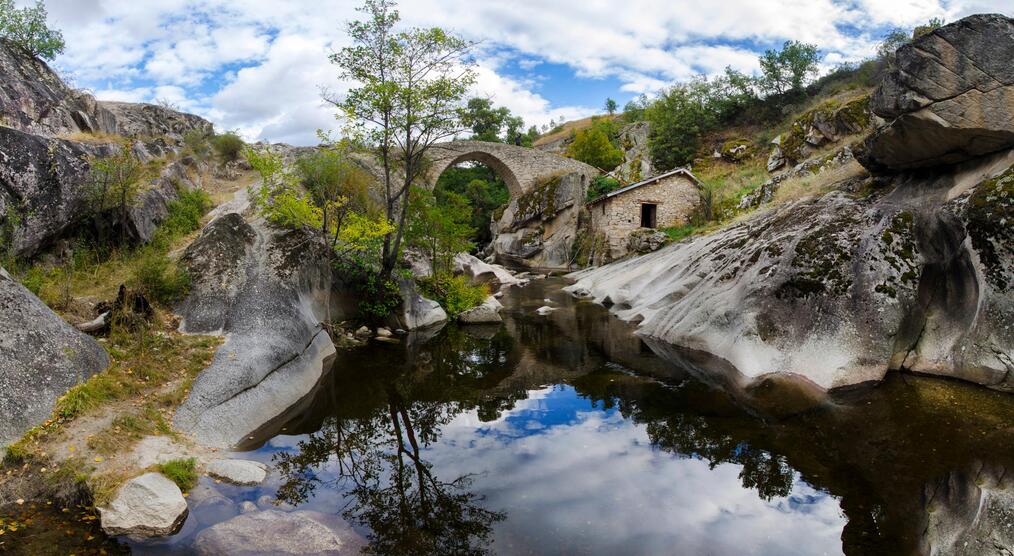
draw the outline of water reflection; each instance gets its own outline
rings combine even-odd
[[[260,457],[273,459],[283,476],[276,495],[283,501],[342,514],[368,536],[372,553],[606,553],[813,554],[927,553],[962,537],[949,530],[979,522],[965,510],[991,492],[1010,492],[1003,478],[1014,457],[1014,403],[1002,394],[947,381],[894,377],[878,389],[854,391],[820,403],[770,384],[757,394],[764,407],[747,404],[739,394],[700,380],[680,358],[662,358],[598,306],[571,301],[552,283],[537,283],[505,299],[507,319],[500,328],[447,328],[429,342],[407,346],[378,345],[341,355],[331,377],[305,410],[273,425],[288,432],[260,449]],[[983,485],[978,499],[948,495],[962,476]],[[533,313],[547,298],[561,308],[545,317]],[[1001,479],[982,483],[983,462]],[[990,498],[1004,510],[1002,495]]]

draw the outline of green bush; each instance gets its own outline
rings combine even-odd
[[[158,245],[168,247],[170,243],[200,228],[202,218],[213,205],[209,195],[203,190],[197,189],[187,191],[181,191],[177,200],[171,202],[168,206],[168,214],[165,220],[158,227],[153,242]]]
[[[690,236],[697,230],[697,227],[691,224],[685,224],[687,225],[666,228],[662,228],[661,231],[665,233],[672,241],[679,241]]]
[[[198,482],[198,475],[196,469],[196,461],[193,457],[186,459],[176,459],[165,462],[158,465],[158,471],[174,482],[184,492],[188,491],[196,486]]]
[[[238,160],[240,154],[245,146],[244,142],[235,131],[230,131],[211,138],[211,144],[216,153],[223,162],[232,162]]]
[[[613,178],[605,176],[598,176],[594,178],[589,186],[587,193],[587,199],[590,201],[596,199],[613,191],[621,187],[621,183],[617,180]]]
[[[380,277],[379,272],[367,261],[377,259],[376,254],[368,255],[355,254],[335,258],[334,266],[335,270],[340,277],[342,281],[351,288],[359,301],[358,308],[360,318],[369,322],[377,322],[384,319],[400,306],[402,300],[399,287],[395,281],[390,279],[385,280]]]
[[[185,297],[191,287],[191,281],[189,273],[163,252],[153,249],[146,249],[133,276],[132,285],[150,301],[168,307]]]
[[[210,141],[213,135],[202,129],[192,129],[184,133],[183,138],[185,153],[192,155],[202,160],[207,160],[211,154],[211,146]]]
[[[490,293],[486,285],[474,285],[463,275],[454,276],[443,274],[418,280],[418,284],[424,295],[440,303],[451,318],[455,317],[461,313],[481,304]]]

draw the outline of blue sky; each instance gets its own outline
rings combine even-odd
[[[537,125],[586,116],[600,111],[606,96],[621,102],[698,74],[717,74],[727,65],[748,73],[757,71],[756,57],[766,49],[791,39],[818,44],[826,68],[872,55],[880,38],[891,28],[910,28],[935,16],[951,21],[974,12],[1014,13],[1010,0],[724,0],[717,2],[682,0],[403,0],[399,6],[405,26],[442,26],[477,42],[478,82],[473,94],[487,96]],[[357,17],[358,0],[241,0],[47,0],[51,22],[64,31],[68,49],[54,64],[76,86],[92,90],[100,99],[138,101],[167,100],[213,121],[219,129],[237,129],[248,138],[302,144],[314,143],[316,128],[336,128],[333,112],[320,101],[320,87],[340,92],[351,85],[340,81],[327,60],[328,53],[347,44],[344,22]]]

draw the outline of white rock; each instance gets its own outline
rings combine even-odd
[[[209,475],[239,485],[255,485],[263,482],[267,474],[267,468],[264,464],[257,462],[245,460],[229,459],[221,459],[210,462],[206,467],[206,470]]]
[[[187,504],[178,486],[160,473],[147,473],[125,483],[117,492],[109,507],[99,508],[102,528],[109,535],[129,535],[137,537],[164,536],[169,535],[176,531],[187,517]]]
[[[518,285],[520,281],[502,266],[493,264],[488,264],[467,253],[460,253],[455,256],[453,262],[455,274],[462,274],[469,277],[475,283],[489,284],[491,288],[495,289],[506,286]]]
[[[362,338],[369,338],[372,334],[370,329],[365,325],[356,330],[355,335],[356,338],[364,339]]]
[[[241,514],[245,514],[254,512],[259,511],[257,506],[254,502],[248,501],[244,501],[239,504],[239,510]]]
[[[376,334],[378,337],[388,337],[392,336],[392,334],[391,330],[385,327],[382,327],[377,329]]]
[[[536,310],[536,313],[543,316],[547,315],[556,310],[555,308],[547,306],[542,306]]]
[[[493,295],[489,295],[482,304],[466,311],[462,313],[458,316],[459,322],[472,324],[485,323],[497,323],[502,322],[499,312],[502,306]]]

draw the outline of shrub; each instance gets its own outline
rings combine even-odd
[[[213,205],[209,195],[204,190],[198,189],[180,192],[178,199],[168,204],[168,217],[158,226],[152,243],[163,247],[168,248],[172,242],[200,228],[202,218]]]
[[[146,249],[142,254],[140,262],[134,273],[132,283],[134,287],[150,301],[165,306],[170,306],[180,300],[189,292],[191,281],[189,273],[166,254],[155,249]]]
[[[244,142],[235,131],[230,131],[211,138],[211,145],[219,157],[223,162],[234,162],[238,159],[245,146]]]
[[[198,481],[198,475],[196,469],[196,462],[195,458],[188,458],[186,459],[175,459],[162,463],[157,466],[160,473],[161,473],[174,482],[183,492],[188,491],[196,486]]]
[[[393,280],[381,278],[378,271],[368,264],[365,257],[353,255],[337,258],[334,264],[336,272],[340,275],[342,279],[355,293],[359,301],[358,309],[362,319],[372,322],[382,320],[392,313],[402,302],[399,286]]]
[[[587,199],[590,201],[598,198],[620,188],[622,184],[617,180],[607,176],[598,176],[594,178],[589,186],[587,193]]]
[[[573,142],[568,146],[566,155],[605,171],[611,170],[623,162],[623,152],[611,143],[607,127],[593,124],[592,127],[577,131]]]
[[[439,302],[450,317],[455,317],[461,313],[481,304],[490,293],[486,285],[473,285],[467,277],[461,275],[455,276],[444,274],[439,274],[431,277],[420,279],[418,283],[424,295]]]
[[[194,156],[202,160],[207,160],[211,154],[211,143],[210,145],[211,134],[202,129],[192,129],[184,133],[183,140],[185,152]]]
[[[47,60],[51,60],[64,51],[65,43],[61,32],[47,26],[47,12],[43,0],[38,0],[34,6],[16,9],[13,0],[0,0],[0,38],[5,39],[33,55]]]

